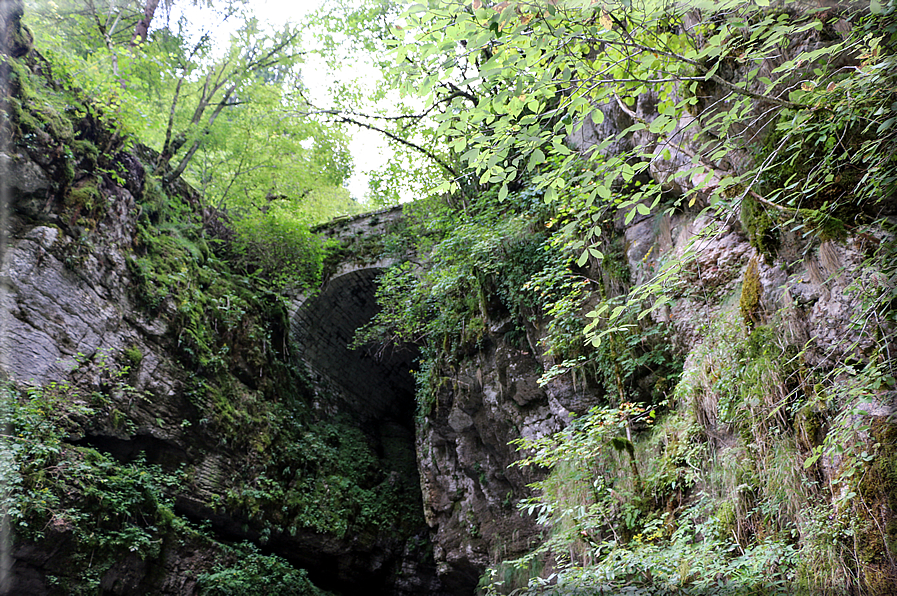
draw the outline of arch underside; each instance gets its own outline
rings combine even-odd
[[[293,335],[303,362],[338,393],[336,397],[356,420],[364,426],[376,421],[387,421],[400,423],[413,432],[415,382],[413,372],[418,354],[416,349],[380,349],[374,346],[357,349],[348,348],[357,330],[369,322],[379,310],[376,301],[376,284],[382,268],[368,268],[350,272],[330,280],[320,292],[301,305],[293,319]]]

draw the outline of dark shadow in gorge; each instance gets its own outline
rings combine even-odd
[[[310,578],[319,586],[345,594],[431,594],[435,583],[435,572],[428,528],[424,520],[415,447],[415,379],[413,374],[419,354],[416,348],[394,349],[350,349],[356,330],[368,323],[379,310],[376,300],[376,284],[382,268],[370,268],[353,271],[329,280],[318,294],[304,302],[293,317],[292,326],[293,339],[303,366],[307,366],[324,393],[325,407],[334,408],[346,415],[363,431],[379,459],[382,471],[389,478],[401,478],[406,486],[413,486],[417,520],[409,520],[417,529],[409,541],[420,547],[413,555],[415,572],[421,575],[400,591],[395,585],[400,560],[386,564],[378,571],[353,576],[352,570],[364,566],[351,562],[354,556],[351,550],[336,560],[305,551],[283,556],[308,570]],[[363,537],[352,537],[357,542],[371,539]],[[429,553],[429,563],[424,562],[424,553]],[[407,574],[407,548],[406,565],[402,570]]]

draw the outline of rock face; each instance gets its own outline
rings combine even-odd
[[[19,220],[13,220],[14,231],[5,255],[4,271],[8,286],[3,298],[3,309],[12,315],[7,320],[4,336],[7,371],[19,380],[39,384],[62,378],[78,365],[78,359],[90,359],[102,349],[114,352],[130,345],[140,345],[142,333],[125,319],[125,314],[135,310],[122,282],[129,278],[119,240],[134,235],[134,200],[126,190],[120,188],[121,194],[94,241],[105,246],[104,254],[84,253],[82,266],[75,269],[66,265],[66,259],[78,249],[77,242],[58,228],[40,225],[32,227]],[[39,167],[22,154],[15,154],[11,157],[23,167],[40,171]],[[148,326],[145,330],[160,337],[167,329]],[[13,197],[19,196],[18,189],[13,188]]]
[[[511,441],[518,438],[543,436],[562,427],[569,412],[538,385],[537,360],[533,355],[502,343],[489,346],[457,370],[449,386],[440,392],[437,402],[418,431],[417,448],[427,521],[434,533],[435,555],[448,584],[456,593],[472,593],[485,568],[507,554],[523,552],[539,540],[539,529],[515,508],[516,503],[532,494],[527,485],[537,479],[532,473],[510,465],[520,457]]]
[[[31,50],[33,40],[30,31],[21,25],[21,18],[24,13],[24,0],[1,0],[0,5],[0,54],[10,55],[15,58],[23,56]]]
[[[533,517],[522,514],[515,505],[533,494],[527,485],[542,478],[537,471],[511,466],[520,457],[511,441],[544,436],[563,428],[574,414],[582,414],[605,398],[601,389],[575,386],[565,375],[540,388],[538,378],[553,362],[540,354],[515,348],[491,336],[482,349],[455,368],[423,421],[418,424],[417,447],[426,518],[432,533],[438,570],[453,593],[472,593],[484,569],[500,561],[524,554],[545,537]],[[862,268],[863,255],[854,237],[840,243],[825,242],[800,248],[809,254],[800,264],[789,266],[782,259],[767,265],[739,224],[688,212],[669,217],[645,218],[617,231],[625,237],[625,253],[631,280],[646,279],[667,256],[693,253],[669,290],[673,302],[653,316],[657,323],[670,326],[677,351],[688,357],[687,366],[696,366],[700,348],[713,324],[736,312],[747,268],[752,259],[759,263],[760,296],[757,315],[760,321],[776,325],[793,344],[803,347],[811,336],[815,338],[803,354],[806,365],[826,369],[868,349],[854,325],[863,308],[860,296],[847,288],[852,284],[880,284],[883,280],[871,281],[878,273]],[[890,424],[894,395],[882,395],[880,400],[859,408],[869,414],[869,425]],[[719,426],[715,403],[706,413],[708,430]],[[828,462],[825,467],[829,480],[838,475],[838,463]],[[540,336],[531,328],[530,345],[538,345]],[[801,241],[793,237],[782,241],[793,249]],[[720,437],[732,431],[719,427]]]

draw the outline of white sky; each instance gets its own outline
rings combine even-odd
[[[350,148],[354,164],[354,172],[346,184],[352,197],[358,200],[365,200],[368,187],[368,172],[380,169],[387,164],[393,153],[382,136],[374,131],[348,126],[344,129],[351,137]],[[373,71],[362,64],[348,64],[338,72],[333,72],[318,57],[310,57],[302,67],[302,77],[309,91],[310,99],[317,107],[326,108],[330,106],[328,87],[332,81],[360,78],[370,84],[376,81],[372,79]],[[319,6],[320,0],[252,0],[251,8],[261,22],[266,22],[277,28],[288,22],[296,22]],[[208,26],[213,28],[224,44],[234,28],[211,22],[201,8],[182,6],[191,23],[203,23],[205,18]],[[179,8],[176,3],[172,11],[172,21],[177,19],[176,14]]]

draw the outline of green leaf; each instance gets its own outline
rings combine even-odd
[[[892,117],[882,123],[877,129],[876,134],[880,134],[892,127],[897,120],[897,117]]]
[[[657,134],[661,132],[670,124],[671,118],[664,115],[660,115],[654,119],[651,123],[648,130],[652,133]]]
[[[470,165],[477,159],[480,153],[479,147],[472,147],[461,156],[461,159],[465,161]]]
[[[544,163],[545,159],[545,154],[541,150],[537,148],[531,154],[527,166],[527,171],[531,171],[538,165]]]
[[[648,309],[644,310],[638,315],[637,319],[641,320],[664,305],[672,300],[667,296],[663,295],[657,299],[652,307]]]
[[[718,60],[713,66],[710,70],[707,71],[704,78],[706,80],[710,80],[715,74],[719,67],[722,62],[722,60]]]
[[[822,455],[822,446],[815,447],[811,456],[806,459],[803,465],[804,469],[808,469],[819,460]]]
[[[508,194],[508,184],[506,183],[502,185],[498,195],[498,199],[501,203],[502,202],[507,198]]]

